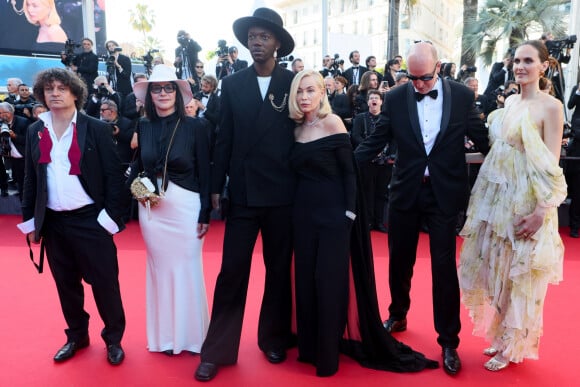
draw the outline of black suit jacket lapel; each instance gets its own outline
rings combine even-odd
[[[79,112],[77,115],[76,127],[77,133],[77,139],[79,147],[81,154],[80,163],[81,167],[83,163],[83,157],[85,153],[85,148],[87,132],[87,121],[86,117]]]
[[[253,130],[253,134],[249,139],[245,153],[251,149],[254,145],[260,141],[265,134],[277,126],[281,115],[279,109],[283,112],[284,118],[288,117],[288,106],[289,92],[283,78],[276,75],[282,70],[279,66],[275,66],[266,95],[262,102],[260,91],[258,86],[257,79],[254,79],[254,84],[257,89],[258,97],[261,102],[261,107],[256,120],[256,124],[252,126]],[[252,72],[257,75],[252,66]],[[253,92],[248,95],[253,95]]]
[[[417,103],[414,93],[416,92],[410,81],[407,85],[407,107],[412,131],[420,145],[424,148],[424,144],[421,131],[418,114]]]
[[[442,96],[443,100],[442,109],[442,115],[439,133],[434,144],[434,148],[440,141],[440,140],[445,133],[448,127],[451,113],[452,101],[451,89],[449,85],[449,81],[442,79],[441,78],[443,94]]]

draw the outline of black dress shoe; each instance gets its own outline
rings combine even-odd
[[[265,351],[265,355],[268,361],[273,364],[277,364],[282,362],[286,360],[286,351],[268,350],[270,351]]]
[[[54,362],[62,362],[71,358],[74,356],[77,350],[88,347],[90,343],[89,337],[88,336],[83,339],[79,341],[69,341],[62,347],[58,350],[54,357]]]
[[[443,348],[442,352],[443,362],[443,367],[445,372],[450,375],[456,375],[460,371],[461,367],[461,362],[457,353],[456,349],[448,348]]]
[[[198,367],[194,375],[194,378],[199,381],[203,381],[203,382],[212,380],[216,376],[218,371],[218,367],[216,364],[207,362],[201,362]]]
[[[125,354],[120,344],[111,344],[107,346],[107,358],[108,362],[112,365],[117,365],[121,364],[125,357]]]
[[[579,230],[577,229],[571,229],[570,232],[570,237],[574,238],[578,238],[580,237],[579,234]]]
[[[401,320],[396,320],[392,318],[387,319],[389,320],[384,321],[383,325],[385,329],[388,333],[395,332],[402,332],[406,330],[407,328],[407,320],[408,319],[404,318]]]

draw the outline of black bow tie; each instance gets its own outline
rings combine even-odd
[[[208,94],[202,94],[202,97],[208,98],[211,96]]]
[[[426,94],[422,94],[418,92],[415,92],[415,96],[417,100],[417,101],[421,101],[425,96],[428,96],[432,98],[432,99],[436,99],[438,95],[438,91],[436,90],[431,90]]]

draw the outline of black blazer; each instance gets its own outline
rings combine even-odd
[[[390,188],[389,204],[401,210],[407,210],[412,207],[419,193],[426,167],[429,168],[432,187],[439,206],[443,212],[452,215],[458,212],[464,205],[468,191],[467,187],[468,179],[464,148],[464,139],[466,134],[485,155],[489,149],[489,144],[486,127],[473,106],[474,96],[472,91],[459,83],[441,80],[443,88],[443,110],[441,128],[429,156],[425,151],[417,111],[417,104],[414,95],[414,88],[411,83],[397,87],[386,94],[382,113],[385,118],[382,125],[378,126],[373,134],[356,148],[355,157],[359,163],[369,161],[381,151],[387,143],[392,141],[398,145]]]
[[[483,94],[495,100],[496,95],[495,90],[500,86],[504,85],[505,79],[506,70],[503,69],[505,63],[501,62],[495,62],[490,70],[490,74],[487,86]],[[514,80],[513,71],[508,69],[508,80]]]
[[[354,84],[353,83],[353,67],[351,67],[344,71],[345,72],[341,75],[346,78],[350,85]],[[359,67],[358,76],[358,80],[357,84],[359,84],[363,74],[368,71],[369,71],[366,67],[362,66],[357,66]]]
[[[117,60],[117,61],[124,71],[120,72],[118,68],[115,67],[116,77],[117,82],[115,90],[121,94],[122,94],[123,98],[132,92],[133,92],[131,81],[132,75],[132,64],[130,58],[122,54],[119,54]]]
[[[107,213],[117,224],[120,230],[124,229],[122,217],[126,211],[129,197],[124,184],[125,180],[117,151],[111,137],[112,126],[79,112],[77,112],[77,136],[81,154],[80,165],[81,173],[78,177],[86,193],[93,199],[98,210],[105,209]],[[44,124],[41,120],[28,127],[26,145],[24,190],[22,204],[23,220],[26,221],[34,217],[35,229],[35,241],[40,240],[47,202],[47,165],[37,163],[40,157],[39,142],[39,133],[43,131]]]
[[[230,75],[222,80],[221,104],[221,119],[214,152],[214,167],[212,179],[212,193],[221,193],[227,174],[229,177],[230,199],[233,204],[260,207],[289,205],[293,202],[295,179],[289,165],[289,154],[294,142],[294,130],[295,124],[288,116],[289,90],[294,74],[278,65],[273,71],[266,97],[262,100],[257,80],[257,74],[253,66]]]
[[[15,134],[15,138],[10,139],[18,151],[24,158],[25,154],[25,150],[26,136],[27,129],[30,124],[29,120],[23,117],[18,116],[14,116],[13,119],[12,124],[10,128]]]

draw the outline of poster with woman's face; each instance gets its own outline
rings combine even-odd
[[[64,50],[66,39],[70,39],[79,45],[84,36],[83,1],[77,0],[0,0],[0,54],[29,55],[42,54],[47,55],[59,55]],[[105,4],[105,0],[94,0],[94,19],[96,40],[95,47],[102,47],[106,39]]]

